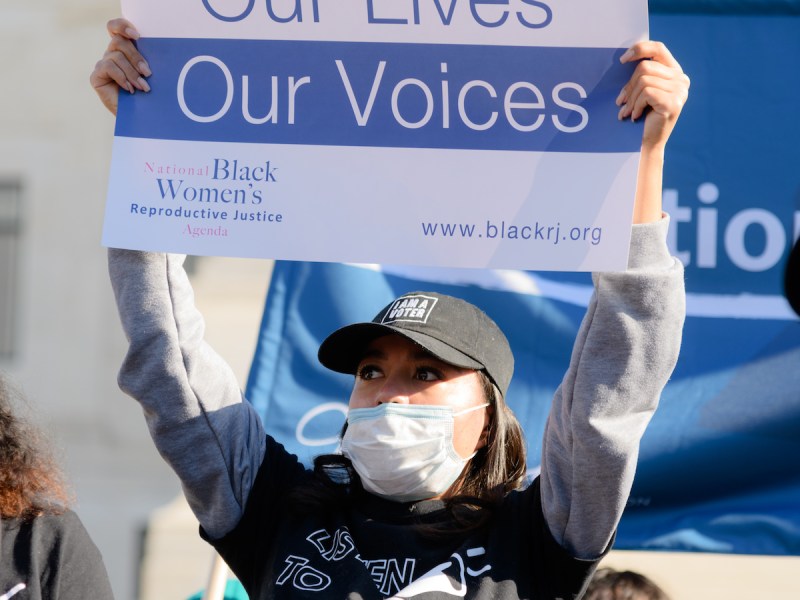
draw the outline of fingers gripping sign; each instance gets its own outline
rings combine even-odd
[[[688,97],[690,80],[681,67],[663,43],[652,41],[646,41],[635,44],[619,58],[622,63],[639,62],[629,82],[624,86],[617,99],[620,121],[629,118],[636,121],[647,112],[643,137],[643,147],[659,147],[665,144],[673,128]]]
[[[151,70],[146,60],[137,49],[135,42],[139,37],[139,33],[131,23],[125,19],[119,18],[108,22],[107,29],[111,39],[101,60],[97,62],[93,71],[90,76],[90,82],[103,103],[109,111],[116,115],[119,90],[121,88],[132,94],[137,90],[144,92],[150,91],[150,87],[145,78],[151,75]]]

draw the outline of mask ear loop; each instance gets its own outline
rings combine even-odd
[[[464,414],[478,410],[485,407],[490,407],[489,401],[484,403],[452,414],[453,417],[460,416]],[[464,464],[465,464],[477,455],[479,451],[485,447],[485,443],[481,448],[479,448],[468,457],[462,460]],[[488,423],[483,429],[479,441],[484,440],[484,432],[487,432],[487,428],[490,427]]]
[[[460,416],[479,409],[490,406],[490,402],[485,402],[485,403],[459,411],[460,412],[455,412],[451,415],[454,417]]]

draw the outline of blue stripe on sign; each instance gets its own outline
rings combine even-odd
[[[620,49],[550,48],[419,44],[173,39],[141,39],[139,45],[153,68],[150,94],[121,95],[116,135],[123,137],[288,144],[570,152],[637,152],[641,142],[641,124],[619,123],[614,101],[634,67],[619,64]]]

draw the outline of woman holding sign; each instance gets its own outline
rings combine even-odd
[[[543,441],[541,474],[527,489],[521,486],[526,466],[522,431],[504,399],[513,370],[513,356],[503,333],[479,308],[456,298],[428,292],[405,294],[380,311],[374,319],[334,331],[320,346],[319,359],[325,367],[356,376],[340,455],[320,457],[309,471],[264,432],[257,413],[241,397],[237,381],[224,361],[203,342],[203,320],[193,305],[190,285],[178,256],[113,249],[109,252],[111,278],[130,348],[120,373],[120,386],[142,404],[154,442],[181,479],[187,498],[202,526],[201,534],[220,552],[253,598],[579,598],[598,561],[609,550],[632,483],[640,440],[678,356],[684,311],[682,266],[666,248],[667,219],[661,212],[661,183],[664,147],[686,99],[690,82],[663,44],[642,41],[626,52],[620,60],[639,64],[618,98],[620,120],[646,117],[628,271],[594,275],[595,293],[577,337],[570,366],[555,396]],[[122,19],[109,22],[112,42],[90,78],[103,103],[115,113],[119,89],[147,91],[149,68],[135,46],[136,30]]]

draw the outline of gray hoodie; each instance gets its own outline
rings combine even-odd
[[[607,550],[631,490],[640,440],[678,357],[685,309],[682,264],[667,252],[666,237],[669,221],[666,217],[659,222],[633,226],[628,268],[625,272],[594,274],[595,291],[575,342],[569,367],[555,397],[544,434],[540,485],[543,512],[553,538],[575,557],[596,558]],[[194,304],[193,292],[182,266],[183,256],[109,249],[109,268],[121,319],[130,345],[119,375],[120,387],[142,405],[150,432],[160,453],[179,476],[189,503],[210,539],[221,538],[238,524],[266,449],[265,434],[259,416],[243,397],[233,372],[203,339],[204,321]]]

